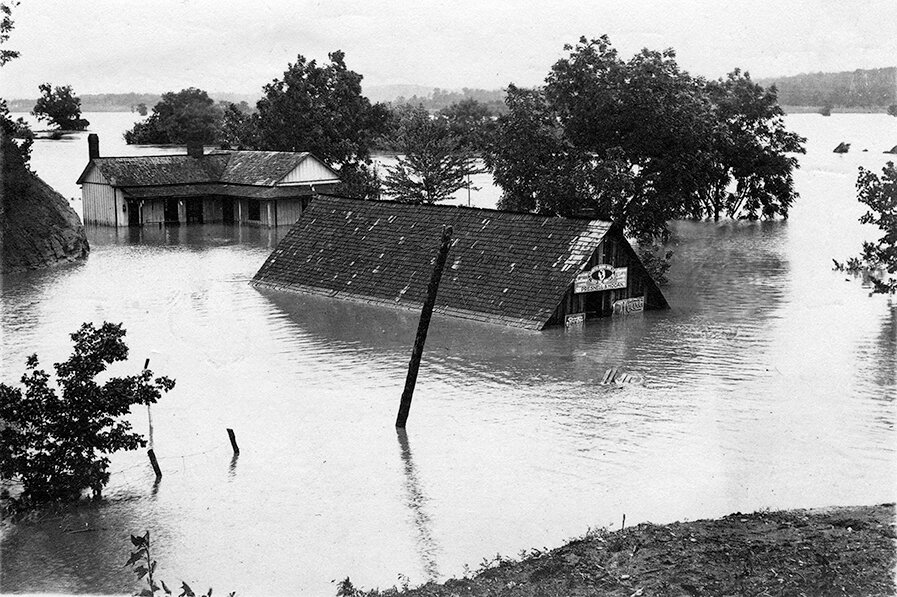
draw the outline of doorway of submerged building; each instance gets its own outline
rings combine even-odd
[[[203,199],[186,200],[186,222],[189,224],[203,224]]]
[[[164,223],[171,225],[178,225],[180,222],[179,218],[178,199],[174,198],[166,198],[164,206]]]
[[[234,199],[231,197],[221,197],[222,213],[222,222],[225,224],[232,224],[235,222],[234,213]]]
[[[603,292],[591,292],[585,294],[584,309],[587,319],[602,317],[612,314],[612,305],[610,299],[610,291]]]
[[[141,225],[140,214],[141,207],[139,201],[131,199],[129,199],[126,204],[126,208],[128,216],[128,227],[136,227]]]

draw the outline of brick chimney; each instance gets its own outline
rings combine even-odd
[[[187,155],[194,158],[201,158],[204,153],[204,147],[202,142],[190,141],[187,144]]]
[[[90,133],[88,136],[88,140],[89,158],[91,160],[100,157],[99,148],[99,142],[98,135],[94,133]]]

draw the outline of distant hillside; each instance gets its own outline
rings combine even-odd
[[[394,102],[398,97],[419,96],[428,96],[433,92],[434,88],[420,85],[406,84],[396,84],[392,85],[373,85],[371,86],[363,85],[362,92],[371,102]]]
[[[897,103],[897,67],[832,73],[812,73],[793,76],[759,79],[758,83],[766,87],[774,84],[777,88],[779,104],[787,106],[804,106],[821,107],[827,105],[834,107],[855,108],[882,108]]]

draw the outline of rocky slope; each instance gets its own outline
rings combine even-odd
[[[5,137],[0,140],[0,171],[2,178],[0,189],[0,246],[2,250],[1,274],[50,266],[60,263],[86,258],[89,252],[89,247],[80,218],[70,206],[67,200],[46,183],[27,169],[13,141]]]

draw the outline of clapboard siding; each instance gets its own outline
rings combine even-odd
[[[296,184],[316,182],[335,181],[339,181],[338,176],[329,168],[312,156],[309,156],[304,160],[283,178],[279,184]]]

